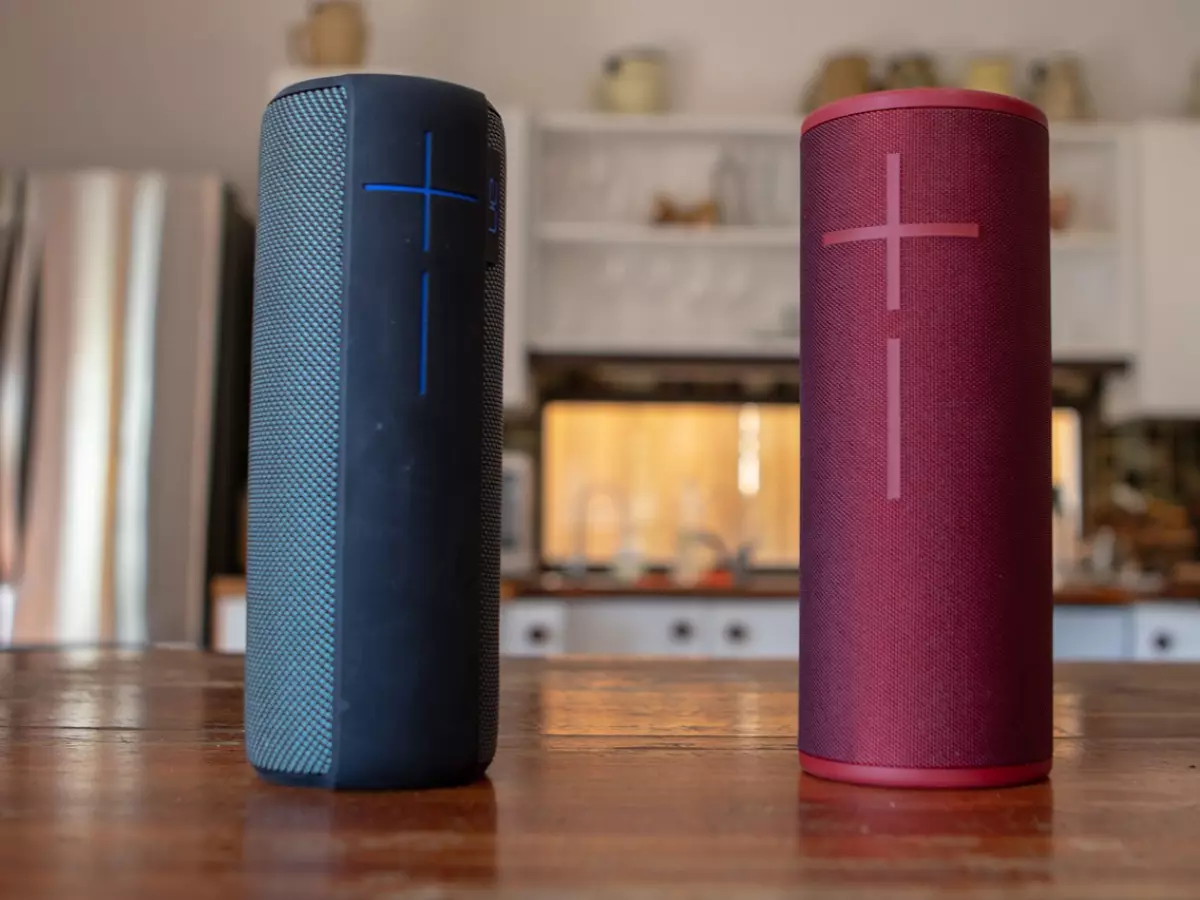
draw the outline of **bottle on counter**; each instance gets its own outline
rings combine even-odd
[[[740,226],[750,224],[750,220],[745,170],[738,160],[728,151],[723,151],[718,159],[712,174],[712,190],[714,199],[718,207],[721,221],[725,225]]]
[[[628,514],[622,524],[621,544],[614,560],[614,576],[618,582],[627,585],[637,584],[646,572],[645,528],[653,516],[653,499],[645,495],[638,495],[632,503]]]
[[[708,552],[704,543],[700,538],[702,533],[703,505],[698,486],[691,480],[684,484],[680,497],[680,508],[678,521],[675,559],[672,569],[672,577],[676,584],[687,587],[694,586],[700,581],[705,569],[705,558]]]
[[[1067,503],[1061,486],[1056,484],[1053,488],[1053,549],[1054,589],[1058,590],[1066,583],[1075,580],[1079,572],[1081,539],[1079,534],[1077,510]]]
[[[1055,484],[1052,489],[1052,507],[1053,523],[1052,528],[1053,588],[1056,592],[1061,589],[1065,580],[1063,553],[1065,537],[1064,532],[1064,519],[1061,487]]]

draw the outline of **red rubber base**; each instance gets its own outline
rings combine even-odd
[[[1041,780],[1050,773],[1052,760],[1013,766],[956,769],[883,767],[845,763],[812,756],[799,752],[800,762],[805,772],[823,779],[856,784],[887,787],[927,789],[949,789],[990,788],[1022,785]]]

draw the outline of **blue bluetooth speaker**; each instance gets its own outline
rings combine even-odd
[[[419,788],[468,782],[481,776],[495,752],[498,697],[498,633],[504,276],[504,135],[500,117],[481,93],[457,85],[414,77],[356,75],[305,81],[280,92],[266,109],[262,130],[252,356],[245,726],[248,760],[269,781],[334,788]]]

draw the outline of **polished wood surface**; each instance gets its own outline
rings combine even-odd
[[[265,785],[245,763],[241,738],[241,660],[182,651],[141,653],[0,653],[0,896],[18,898],[452,897],[870,897],[1193,898],[1200,888],[1200,666],[1063,666],[1057,671],[1055,771],[1049,782],[1007,791],[915,792],[841,786],[800,775],[794,751],[796,666],[783,663],[595,661],[505,663],[500,751],[487,781],[461,789],[395,794],[338,794]]]

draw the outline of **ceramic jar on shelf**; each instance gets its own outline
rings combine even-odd
[[[367,37],[367,28],[360,3],[355,0],[318,0],[311,7],[307,18],[290,29],[288,35],[288,52],[292,62],[299,65],[317,67],[344,66],[358,66],[364,63]]]
[[[1062,121],[1090,119],[1092,115],[1090,99],[1086,86],[1081,61],[1075,57],[1063,56],[1048,61],[1035,63],[1031,71],[1031,87],[1030,100],[1043,111],[1050,120]]]
[[[601,108],[611,112],[629,114],[646,114],[664,112],[667,106],[666,54],[657,48],[634,48],[629,50],[613,54],[606,59],[599,86],[599,100]]]
[[[808,113],[828,103],[874,90],[876,86],[872,80],[871,61],[867,56],[859,54],[844,54],[828,58],[814,77],[806,91],[801,106],[802,113]]]
[[[1002,56],[976,58],[969,63],[967,75],[964,81],[964,87],[968,89],[1013,96],[1017,94],[1014,63],[1011,58]]]

